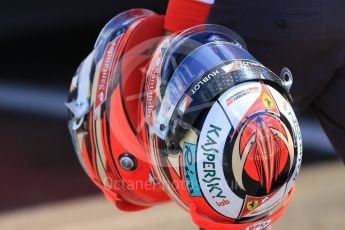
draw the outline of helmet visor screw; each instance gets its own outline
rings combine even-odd
[[[165,125],[164,124],[160,124],[160,130],[163,131],[164,131],[165,127]]]
[[[131,171],[136,169],[137,167],[137,162],[134,156],[128,153],[123,153],[125,154],[121,154],[119,158],[119,163],[122,169],[126,170],[127,171]]]

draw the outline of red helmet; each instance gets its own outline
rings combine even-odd
[[[91,54],[84,60],[72,81],[70,97],[67,106],[71,112],[70,129],[77,154],[88,175],[121,210],[137,210],[167,201],[169,197],[186,210],[190,212],[195,223],[205,229],[260,229],[272,223],[281,216],[292,194],[295,180],[299,171],[302,155],[302,142],[298,123],[290,103],[289,89],[292,83],[292,75],[285,67],[279,77],[261,64],[247,51],[244,41],[229,29],[215,25],[201,25],[164,37],[164,18],[146,10],[132,10],[121,14],[110,21],[102,31]]]
[[[151,169],[151,165],[143,143],[145,136],[140,127],[143,115],[139,95],[144,83],[142,74],[140,70],[145,67],[150,57],[144,50],[152,46],[163,33],[162,25],[163,21],[161,16],[157,16],[149,10],[136,9],[125,12],[113,18],[102,30],[95,44],[94,49],[82,63],[76,73],[71,84],[69,101],[66,105],[71,112],[71,118],[69,126],[76,152],[86,172],[91,179],[118,208],[128,211],[146,208],[169,200],[168,196],[162,190],[161,186],[156,182]],[[147,28],[150,24],[154,28],[147,33]]]

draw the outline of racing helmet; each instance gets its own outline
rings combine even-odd
[[[140,97],[144,76],[140,70],[146,66],[150,56],[146,49],[154,45],[163,33],[163,17],[157,15],[152,11],[141,9],[134,9],[122,13],[110,20],[101,31],[94,46],[93,50],[80,65],[72,81],[67,106],[70,112],[70,119],[68,124],[75,150],[80,162],[87,174],[96,185],[103,191],[104,195],[120,209],[126,211],[135,211],[147,208],[153,205],[166,202],[170,199],[153,177],[151,166],[142,138],[144,129],[140,129],[143,113],[140,101]],[[146,30],[149,25],[153,27],[150,31]]]
[[[280,217],[293,193],[294,181],[301,165],[302,151],[301,135],[296,117],[291,107],[290,87],[292,83],[291,73],[285,67],[279,77],[258,62],[247,50],[244,41],[234,32],[224,27],[215,25],[202,25],[167,35],[164,29],[164,17],[143,9],[133,9],[114,17],[102,30],[92,51],[79,67],[72,81],[67,106],[70,112],[69,128],[76,153],[88,176],[119,209],[126,211],[136,211],[173,200],[190,213],[194,222],[204,229],[259,229],[271,224]]]
[[[224,27],[216,25],[199,25],[169,37],[162,41],[154,53],[147,72],[145,94],[145,116],[149,143],[146,145],[156,177],[173,200],[190,213],[197,224],[207,229],[260,229],[274,222],[283,212],[293,191],[294,182],[300,168],[302,155],[302,146],[301,135],[297,120],[291,105],[289,90],[292,83],[292,75],[286,67],[279,77],[259,62],[247,51],[244,41],[234,32]]]

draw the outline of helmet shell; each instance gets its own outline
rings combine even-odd
[[[156,50],[150,63],[146,78],[146,87],[145,110],[149,143],[148,150],[156,176],[172,199],[188,211],[194,206],[199,215],[206,217],[213,222],[234,223],[251,222],[269,216],[285,204],[299,170],[302,156],[302,144],[300,131],[296,117],[290,104],[290,96],[283,80],[261,64],[248,52],[242,39],[232,31],[220,26],[210,25],[201,25],[165,39]]]
[[[134,9],[123,13],[110,20],[100,33],[93,50],[80,66],[72,81],[68,103],[66,104],[70,111],[71,118],[69,122],[69,127],[76,152],[81,164],[88,175],[92,180],[117,207],[126,211],[133,211],[143,209],[169,200],[168,196],[163,192],[162,188],[155,180],[144,146],[145,136],[138,125],[143,116],[140,99],[128,100],[131,95],[136,95],[140,93],[144,78],[139,70],[145,66],[149,60],[150,55],[142,55],[142,51],[152,46],[163,33],[163,18],[148,10]],[[155,26],[153,30],[147,31],[148,26]]]

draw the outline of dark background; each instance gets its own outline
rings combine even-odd
[[[67,111],[64,106],[71,78],[82,59],[90,52],[100,30],[107,21],[120,12],[132,8],[148,8],[162,14],[164,13],[167,1],[157,0],[139,0],[117,1],[103,0],[47,1],[2,0],[0,4],[0,151],[0,212],[29,205],[34,205],[49,201],[53,201],[87,195],[98,192],[83,172],[74,154],[67,128]],[[307,111],[300,117],[305,146],[304,163],[311,164],[318,161],[333,160],[337,159],[328,141],[311,113]]]

